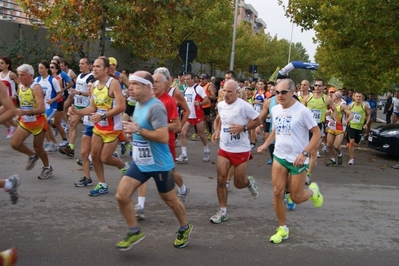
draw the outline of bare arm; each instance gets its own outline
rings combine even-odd
[[[106,112],[106,117],[112,117],[116,115],[124,112],[126,108],[126,105],[124,96],[122,94],[122,90],[121,90],[119,82],[116,80],[112,80],[111,84],[110,85],[110,95],[114,97],[116,101],[116,106],[110,110]]]
[[[181,107],[183,112],[182,113],[181,126],[183,126],[187,120],[190,114],[190,110],[185,99],[180,91],[176,86],[175,88],[173,96],[173,97],[175,100],[177,104],[177,105]]]
[[[167,144],[169,140],[169,138],[168,127],[164,126],[166,127],[161,127],[154,130],[150,130],[143,128],[141,130],[140,135],[149,140]],[[122,121],[124,128],[125,133],[126,133],[128,138],[130,138],[132,134],[136,132],[139,127],[137,123],[135,122]]]
[[[119,77],[119,81],[123,84],[124,84],[127,89],[129,87],[129,83],[127,78],[125,74],[121,73]]]
[[[15,106],[10,97],[8,96],[7,89],[3,82],[0,81],[0,101],[2,105],[0,108],[0,123],[2,123],[9,120],[14,117],[17,113],[17,111]]]
[[[346,104],[342,104],[341,107],[342,111],[346,114],[346,120],[342,122],[344,126],[348,125],[351,120],[352,120],[354,115],[353,114],[350,110],[348,106]]]
[[[173,120],[168,123],[168,130],[173,130],[171,131],[179,132],[181,129],[181,125],[180,120],[177,116],[176,118],[172,119]]]

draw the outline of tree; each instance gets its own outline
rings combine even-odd
[[[353,1],[337,0],[333,1],[323,0],[291,0],[286,10],[288,16],[305,29],[313,28],[316,32],[316,37],[320,45],[315,56],[316,60],[320,65],[320,74],[331,76],[323,78],[328,80],[332,75],[341,79],[345,85],[363,92],[373,91],[377,93],[391,89],[393,83],[397,82],[399,75],[397,68],[397,63],[393,59],[399,54],[399,33],[397,25],[399,5],[398,1],[380,0],[359,0]]]

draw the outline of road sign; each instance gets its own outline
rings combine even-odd
[[[179,51],[179,55],[183,62],[191,62],[197,57],[197,53],[198,49],[196,44],[191,40],[185,40],[180,46]]]

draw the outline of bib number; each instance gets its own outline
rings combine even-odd
[[[36,122],[37,120],[36,115],[23,115],[22,117],[22,121],[25,123]],[[21,109],[25,111],[26,110],[32,110],[34,109],[33,106],[21,106]]]
[[[75,106],[82,107],[86,107],[88,105],[87,98],[88,97],[77,95],[75,95],[75,99],[74,99],[75,101],[74,102]]]
[[[98,124],[100,126],[105,127],[109,126],[108,119],[103,119],[99,121]],[[101,115],[105,114],[107,110],[99,108],[97,109],[97,113]]]
[[[152,152],[150,145],[148,141],[133,141],[133,152],[132,157],[134,162],[138,165],[148,165],[155,164],[153,159]]]
[[[318,123],[320,122],[321,116],[321,110],[311,110],[313,114],[313,119]]]
[[[354,112],[353,111],[353,116],[354,114],[352,121],[354,123],[360,123],[361,115],[361,114]]]

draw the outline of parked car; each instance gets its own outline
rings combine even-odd
[[[386,98],[380,98],[378,102],[377,103],[377,107],[380,111],[383,107],[384,109],[385,104],[387,100]]]
[[[399,124],[381,125],[375,128],[371,129],[370,133],[368,137],[368,147],[369,147],[378,151],[384,152],[393,155],[399,156]]]

